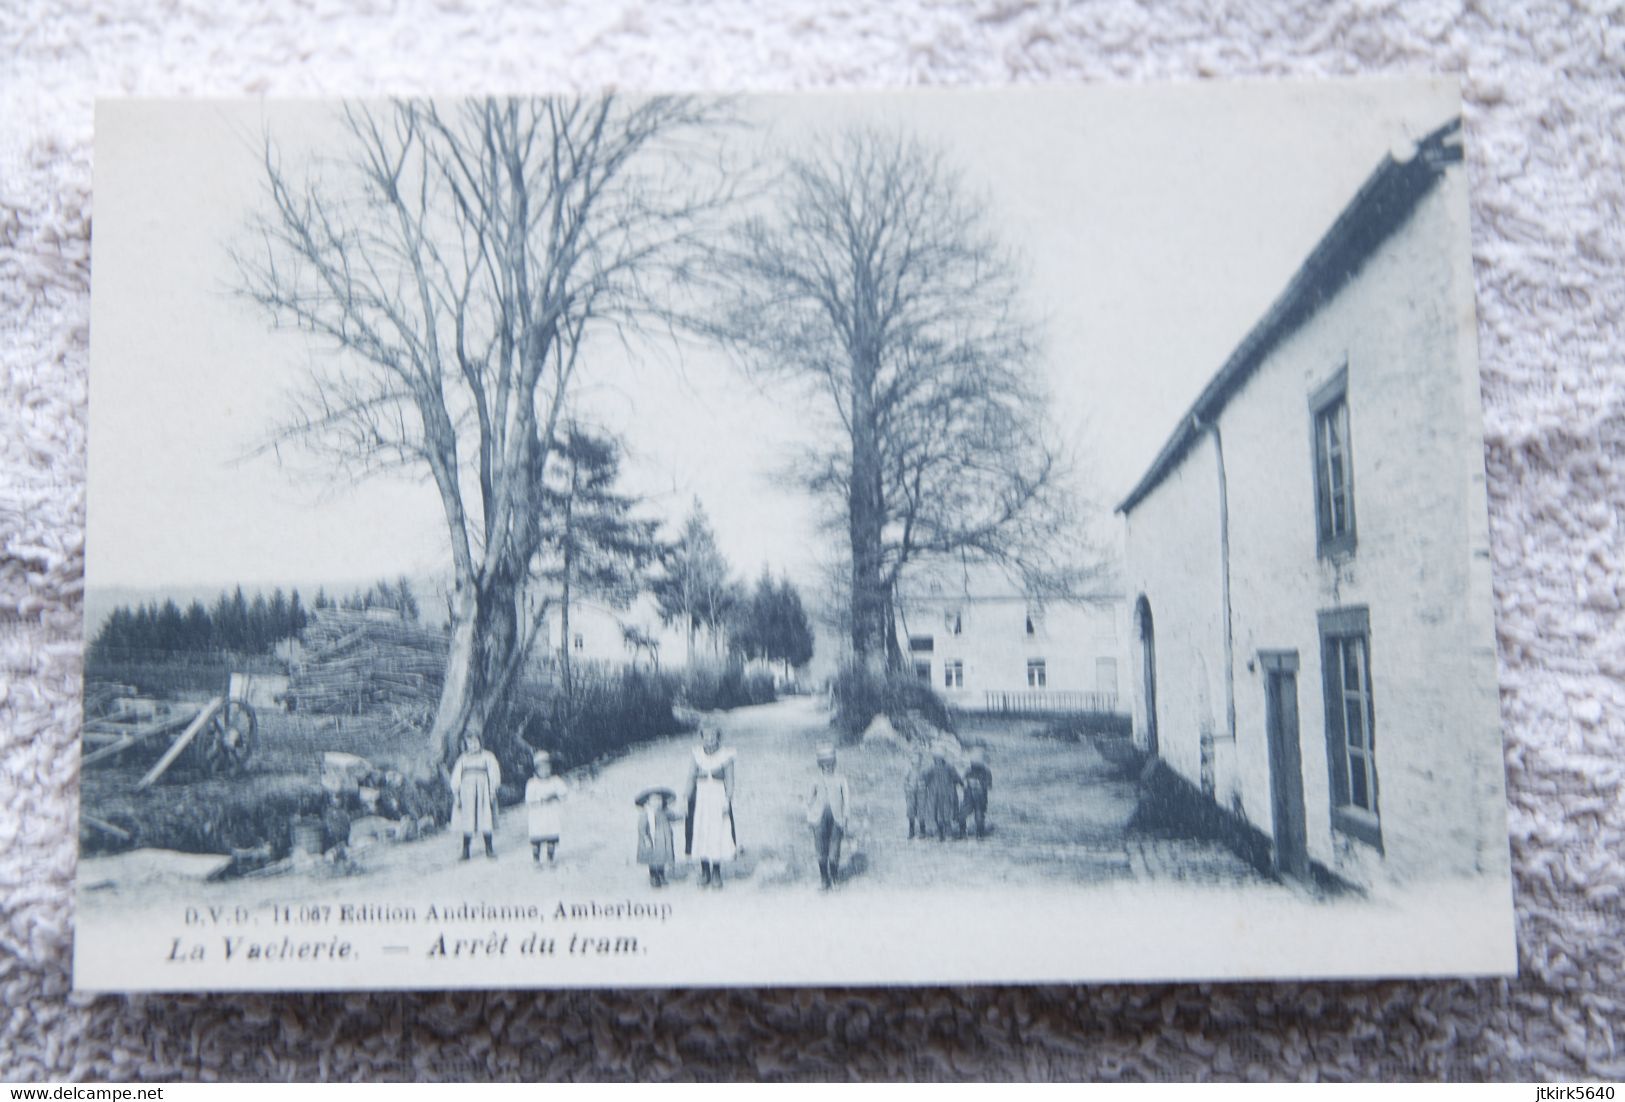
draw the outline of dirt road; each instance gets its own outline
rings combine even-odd
[[[854,805],[844,852],[841,891],[857,892],[880,888],[1144,879],[1253,880],[1247,868],[1220,847],[1195,841],[1131,838],[1124,832],[1134,806],[1134,783],[1121,777],[1089,744],[1036,739],[1027,724],[969,724],[963,735],[986,746],[994,778],[987,839],[908,839],[902,791],[908,760],[902,748],[884,744],[844,748],[839,763],[850,784]],[[584,776],[572,777],[558,859],[553,867],[532,867],[522,808],[509,808],[498,826],[495,860],[458,861],[459,839],[447,836],[359,856],[368,876],[382,875],[396,883],[432,879],[436,888],[488,892],[513,883],[515,876],[546,878],[557,891],[647,890],[647,874],[635,861],[637,819],[633,798],[649,785],[665,785],[681,793],[695,739],[683,737],[644,745]],[[827,712],[816,698],[799,697],[705,717],[737,752],[735,818],[742,853],[729,868],[724,891],[753,892],[793,885],[814,889],[819,880],[804,814],[805,795],[815,773],[814,747],[830,737]],[[698,890],[687,869],[679,869],[666,892],[685,893]]]
[[[1257,881],[1245,865],[1213,842],[1132,836],[1125,830],[1134,808],[1135,788],[1087,742],[1069,743],[1035,737],[1036,724],[968,722],[962,737],[985,747],[994,778],[986,839],[909,839],[902,790],[908,754],[896,744],[878,743],[842,748],[839,761],[854,797],[839,892],[860,894],[891,888],[953,888],[1162,880],[1231,883]],[[423,889],[455,897],[498,896],[505,890],[543,886],[551,893],[631,892],[656,894],[635,859],[638,815],[632,799],[646,787],[665,784],[681,794],[695,738],[687,736],[649,743],[571,778],[556,864],[539,868],[532,863],[522,806],[505,809],[496,831],[496,857],[460,861],[460,838],[446,833],[409,844],[375,847],[355,854],[356,874],[339,878],[355,889]],[[816,890],[818,876],[804,810],[817,744],[831,737],[827,714],[819,698],[792,697],[772,704],[705,716],[737,752],[736,820],[741,856],[727,868],[725,893]],[[333,891],[335,877],[320,872],[216,886],[235,897],[319,895]],[[690,870],[679,866],[664,893],[687,896],[699,891]],[[141,899],[141,886],[114,882],[101,890]],[[89,860],[85,871],[94,883],[98,862]]]

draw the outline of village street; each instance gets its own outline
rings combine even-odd
[[[876,740],[840,749],[840,769],[847,777],[853,801],[837,890],[843,894],[902,889],[1135,882],[1273,888],[1218,842],[1128,832],[1137,794],[1134,779],[1104,759],[1091,741],[1069,742],[1038,737],[1036,722],[967,722],[961,733],[966,743],[984,746],[993,775],[986,838],[909,838],[902,790],[910,759],[901,742]],[[696,737],[683,736],[640,745],[618,758],[569,776],[562,838],[555,865],[537,868],[532,862],[522,804],[504,808],[497,824],[495,860],[483,856],[476,838],[473,860],[460,861],[460,836],[440,834],[415,842],[358,849],[348,874],[320,866],[279,877],[193,886],[213,897],[238,902],[325,896],[336,888],[443,893],[449,898],[496,898],[542,890],[550,894],[633,893],[640,896],[690,896],[699,890],[693,872],[680,864],[665,890],[653,889],[635,859],[638,813],[633,801],[644,788],[664,785],[681,795]],[[815,747],[832,736],[822,698],[790,697],[771,704],[703,715],[702,723],[722,729],[724,745],[737,751],[735,819],[741,854],[727,867],[723,894],[818,890],[818,872],[805,816],[805,799],[816,770]],[[100,881],[100,870],[119,868],[122,859],[86,859],[83,872],[99,901],[144,901],[162,885],[115,875]],[[683,823],[673,824],[681,863]]]
[[[1034,737],[1035,723],[972,724],[964,738],[985,743],[994,778],[986,839],[908,839],[903,793],[908,753],[895,743],[877,742],[841,749],[840,762],[854,797],[839,892],[863,893],[890,888],[961,887],[1126,880],[1265,885],[1239,859],[1214,842],[1129,836],[1125,829],[1134,808],[1134,779],[1119,777],[1088,740],[1072,743]],[[356,854],[360,881],[384,880],[398,889],[428,884],[453,896],[493,898],[543,887],[550,893],[630,892],[639,895],[691,896],[698,891],[695,876],[681,867],[663,893],[649,887],[646,870],[635,862],[638,813],[632,800],[645,788],[664,784],[681,795],[695,738],[687,736],[646,744],[583,775],[571,776],[558,861],[552,868],[533,868],[522,806],[505,808],[496,834],[496,860],[483,858],[459,861],[460,838],[449,835]],[[723,893],[759,893],[791,888],[815,893],[819,877],[804,813],[806,794],[816,770],[815,747],[832,736],[821,698],[793,697],[767,705],[705,715],[702,722],[722,728],[724,745],[736,749],[736,824],[741,853],[729,867]],[[682,849],[682,825],[674,824],[679,855]]]
[[[909,839],[902,791],[908,753],[894,739],[875,739],[839,752],[854,804],[837,888],[822,892],[803,803],[816,769],[815,747],[831,733],[822,699],[800,697],[703,717],[737,753],[736,814],[740,851],[721,890],[699,888],[695,872],[680,865],[666,888],[654,888],[636,858],[638,792],[654,784],[682,790],[695,736],[649,743],[571,777],[556,867],[533,865],[522,805],[505,809],[497,827],[494,858],[460,859],[460,836],[449,834],[356,850],[348,868],[323,861],[281,875],[206,882],[163,861],[143,876],[138,854],[86,859],[80,869],[81,964],[92,988],[114,976],[140,987],[480,986],[748,982],[903,982],[1262,974],[1292,925],[1325,905],[1305,890],[1264,880],[1218,843],[1129,831],[1137,791],[1132,765],[1112,765],[1094,744],[1039,737],[1040,723],[964,721],[960,737],[985,749],[993,777],[986,839]],[[1216,972],[1203,946],[1222,928],[1236,960]],[[1150,965],[1136,956],[1148,938],[1160,948]],[[345,958],[336,970],[320,954]]]
[[[1233,883],[1258,879],[1244,864],[1216,843],[1126,836],[1124,829],[1134,808],[1133,779],[1119,779],[1090,744],[1039,739],[1026,731],[1037,724],[998,725],[965,732],[966,740],[985,742],[994,778],[986,839],[908,839],[902,789],[909,758],[903,747],[887,742],[841,748],[840,766],[850,785],[854,809],[843,851],[841,893],[900,888],[1087,882],[1130,879]],[[562,840],[554,867],[533,867],[522,804],[504,808],[498,821],[495,861],[481,856],[477,838],[472,861],[459,861],[460,837],[445,833],[412,843],[368,848],[354,853],[355,875],[300,875],[217,885],[235,896],[327,894],[342,883],[351,889],[431,889],[452,898],[496,898],[540,889],[552,894],[630,893],[658,897],[635,858],[638,812],[632,800],[648,786],[665,785],[681,795],[695,738],[688,735],[637,746],[623,756],[569,776]],[[795,889],[815,892],[819,877],[804,815],[806,794],[816,770],[815,747],[832,736],[822,698],[791,697],[772,704],[703,716],[704,725],[721,727],[724,745],[737,750],[735,815],[741,856],[728,866],[724,895]],[[679,867],[663,894],[686,897],[699,890],[691,870]],[[673,826],[681,859],[683,824]]]

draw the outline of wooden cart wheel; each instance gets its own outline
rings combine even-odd
[[[241,773],[257,747],[257,718],[252,707],[245,702],[227,700],[211,719],[202,739],[203,760],[205,768],[210,774],[221,775]]]

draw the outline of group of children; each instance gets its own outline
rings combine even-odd
[[[992,778],[982,749],[972,749],[963,777],[948,761],[946,752],[939,748],[928,755],[924,750],[917,752],[904,784],[904,788],[909,838],[930,836],[934,832],[939,841],[946,840],[952,828],[960,839],[966,837],[969,821],[974,820],[977,839],[986,837],[986,817]]]
[[[455,762],[450,777],[453,800],[452,830],[461,833],[462,845],[461,860],[470,860],[473,835],[482,834],[486,857],[495,859],[494,836],[496,813],[496,792],[501,783],[501,768],[495,755],[484,749],[478,736],[471,733],[464,739],[464,751]],[[527,782],[525,792],[528,834],[535,864],[542,865],[542,851],[545,846],[548,866],[555,862],[562,829],[563,806],[568,790],[564,780],[553,773],[550,753],[539,750],[532,755],[533,774]]]
[[[946,839],[952,826],[963,839],[972,820],[978,838],[985,837],[987,804],[993,778],[980,748],[972,751],[963,777],[949,762],[940,748],[928,757],[925,750],[917,753],[904,785],[910,838],[928,836],[933,826],[938,840]],[[482,834],[487,858],[494,858],[495,796],[502,779],[497,759],[470,733],[449,777],[454,797],[452,829],[462,834],[462,860],[470,860],[474,834]],[[806,802],[806,820],[811,832],[823,890],[832,889],[838,877],[851,802],[849,785],[838,769],[835,747],[826,743],[817,748],[818,769]],[[552,866],[556,860],[568,787],[553,771],[550,754],[537,750],[532,757],[533,773],[524,788],[528,833],[534,864]],[[671,788],[651,787],[633,801],[638,810],[637,861],[648,868],[651,887],[665,887],[677,857],[673,825],[690,817],[675,809],[676,794]],[[731,855],[734,845],[732,814],[732,754],[721,750],[717,733],[709,730],[696,752],[691,787],[701,790],[712,784],[717,805],[707,817],[705,799],[694,800],[696,819],[717,818],[715,829]],[[694,838],[692,822],[686,851],[704,858],[701,887],[721,887],[723,854],[715,850],[718,842]]]
[[[471,860],[474,835],[482,836],[486,858],[495,859],[496,794],[501,783],[501,768],[495,755],[484,749],[479,737],[471,733],[464,739],[464,751],[454,763],[449,779],[453,797],[452,830],[461,835],[461,860]],[[524,792],[528,836],[535,865],[550,868],[556,863],[569,787],[554,772],[550,753],[538,749],[532,756],[533,775],[528,779]],[[672,808],[677,795],[669,788],[658,787],[645,790],[633,801],[639,810],[637,860],[648,868],[652,887],[665,887],[670,868],[677,862],[672,824],[686,818]],[[697,848],[690,838],[689,851],[705,854],[703,886],[721,886],[721,854],[715,841],[701,839]],[[728,770],[717,774],[718,799],[727,801],[718,814],[726,816],[727,842],[732,843],[731,792],[731,758],[727,759]],[[707,731],[703,754],[718,756],[717,733]],[[721,779],[727,777],[725,795]]]

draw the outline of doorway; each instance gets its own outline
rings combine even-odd
[[[1157,757],[1159,753],[1156,690],[1156,672],[1154,627],[1151,609],[1147,598],[1142,594],[1138,599],[1135,612],[1137,629],[1141,646],[1143,695],[1145,712],[1146,751],[1152,757]]]
[[[1260,652],[1259,656],[1265,682],[1266,716],[1274,846],[1274,870],[1279,876],[1304,879],[1309,877],[1297,694],[1298,655],[1296,651]]]

